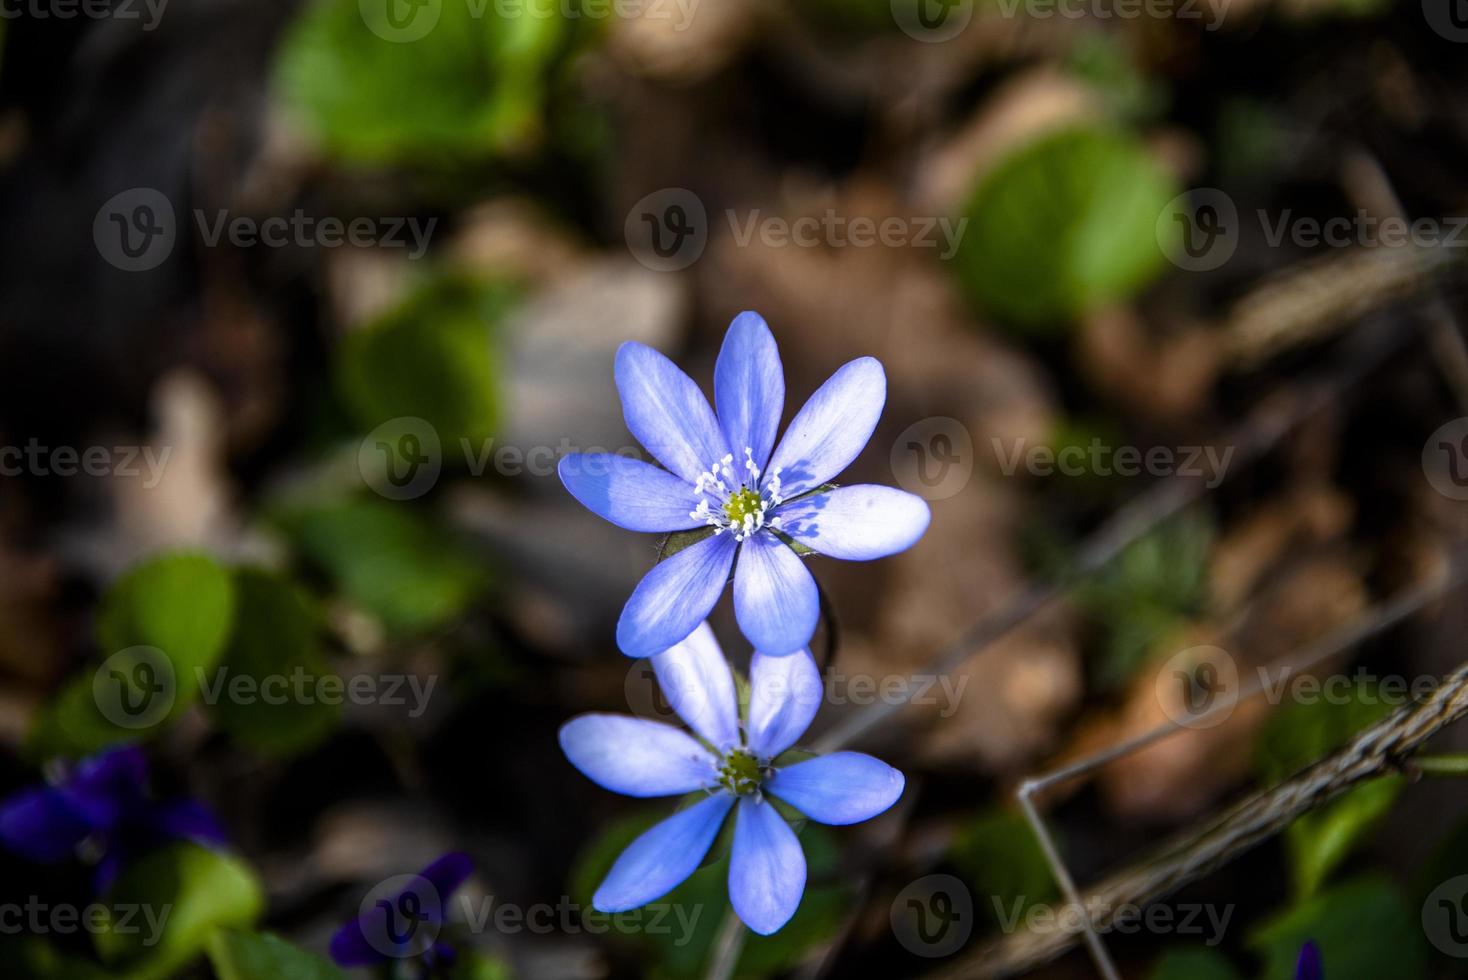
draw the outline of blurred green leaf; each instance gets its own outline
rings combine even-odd
[[[475,450],[497,432],[502,402],[502,371],[494,327],[513,302],[507,286],[444,278],[426,285],[402,304],[344,340],[336,366],[337,386],[350,412],[365,430],[401,416],[423,418],[435,428],[447,459],[462,458],[465,444]]]
[[[952,859],[974,890],[980,915],[999,922],[999,916],[1022,915],[1030,906],[1050,902],[1058,896],[1058,890],[1048,864],[1031,828],[1020,812],[996,807],[985,811],[960,829],[953,844]]]
[[[193,844],[177,844],[151,852],[124,870],[108,892],[105,903],[117,920],[93,938],[103,961],[127,970],[130,976],[143,980],[166,977],[203,953],[216,928],[249,928],[264,910],[264,890],[252,871],[237,859]],[[135,907],[135,914],[128,914],[129,907]]]
[[[1118,117],[1133,121],[1150,120],[1160,115],[1170,101],[1168,89],[1141,69],[1119,33],[1083,30],[1075,40],[1067,58],[1067,66],[1073,74],[1089,84]]]
[[[170,697],[169,702],[157,701],[161,712],[156,719],[146,712],[138,716],[139,727],[124,727],[116,716],[109,717],[99,704],[95,683],[104,665],[95,665],[69,680],[40,714],[28,738],[27,751],[35,757],[87,755],[114,744],[148,738],[162,730],[163,725],[183,712],[198,696],[197,676],[217,663],[233,623],[235,599],[230,573],[207,555],[174,554],[146,561],[117,580],[103,597],[98,615],[97,635],[107,671],[106,682],[120,685],[109,701],[147,706],[156,697]]]
[[[103,600],[97,627],[99,646],[108,654],[135,646],[152,646],[164,652],[172,663],[179,682],[175,712],[190,703],[198,693],[194,683],[198,670],[210,668],[221,655],[233,623],[235,600],[230,572],[206,555],[176,554],[150,560],[127,573],[114,584]]]
[[[1311,702],[1295,701],[1273,714],[1256,741],[1256,768],[1264,782],[1273,784],[1338,748],[1362,728],[1384,716],[1390,709],[1369,685],[1352,684],[1349,698],[1343,702],[1323,696]],[[1401,777],[1387,776],[1358,786],[1326,806],[1300,816],[1286,830],[1286,842],[1291,861],[1292,881],[1296,897],[1306,897],[1318,890],[1328,876],[1384,820],[1404,785]]]
[[[1038,330],[1132,295],[1156,276],[1167,260],[1157,237],[1157,219],[1178,190],[1136,138],[1107,128],[1067,128],[1037,139],[1015,151],[986,176],[973,195],[967,211],[969,223],[955,259],[956,270],[980,307],[1003,319]]]
[[[389,501],[350,498],[292,509],[278,518],[306,556],[327,571],[345,595],[398,634],[429,630],[454,618],[485,591],[490,575],[456,539],[412,509]]]
[[[119,978],[90,962],[58,949],[51,943],[37,936],[21,934],[17,935],[0,935],[0,963],[4,963],[6,975],[31,980],[119,980]]]
[[[317,743],[331,731],[340,716],[339,707],[319,700],[318,681],[331,675],[321,641],[322,621],[308,598],[290,582],[260,569],[241,569],[235,575],[238,623],[217,673],[209,678],[209,684],[218,686],[219,698],[209,707],[214,721],[240,742],[259,751],[272,754],[298,751]],[[252,697],[241,701],[230,696],[230,686],[239,676],[254,680]],[[305,697],[299,697],[295,679],[304,677]]]
[[[508,965],[495,957],[475,951],[460,950],[459,958],[447,974],[447,980],[513,980],[514,974]]]
[[[207,950],[210,962],[219,980],[346,980],[346,974],[324,958],[295,946],[280,937],[266,933],[253,933],[219,929],[213,932],[208,942]]]
[[[1095,665],[1095,681],[1102,690],[1114,690],[1126,684],[1147,661],[1161,639],[1206,608],[1208,596],[1208,564],[1215,534],[1213,518],[1205,510],[1191,509],[1174,516],[1128,546],[1104,568],[1078,585],[1074,592],[1075,601],[1100,628],[1101,658]],[[1048,559],[1056,575],[1065,575],[1066,554],[1050,546]]]
[[[1249,946],[1264,958],[1263,980],[1293,980],[1298,953],[1306,941],[1313,939],[1320,948],[1325,976],[1333,980],[1417,980],[1425,975],[1424,943],[1415,912],[1409,909],[1398,889],[1384,878],[1373,876],[1356,879],[1298,903],[1258,927],[1249,937]]]
[[[1149,976],[1149,980],[1242,980],[1242,976],[1224,955],[1211,949],[1190,947],[1171,950],[1160,956]]]
[[[472,159],[526,147],[540,138],[548,78],[572,31],[563,16],[498,16],[493,6],[441,0],[399,7],[390,0],[315,0],[306,5],[281,45],[275,76],[285,102],[303,115],[328,150],[343,157],[368,164],[413,160],[430,165],[446,159]]]

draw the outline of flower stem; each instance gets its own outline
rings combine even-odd
[[[731,980],[738,962],[747,932],[742,922],[731,907],[726,914],[714,942],[708,970],[705,976],[707,980]]]
[[[1412,762],[1419,771],[1428,776],[1452,776],[1461,777],[1468,776],[1468,753],[1421,755],[1413,758]]]

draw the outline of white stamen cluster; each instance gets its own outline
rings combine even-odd
[[[690,517],[716,529],[715,534],[729,530],[740,543],[766,526],[776,530],[781,529],[781,519],[777,516],[766,517],[768,512],[783,502],[779,466],[772,471],[764,488],[760,489],[761,470],[752,458],[752,448],[746,447],[744,451],[744,479],[737,478],[733,469],[734,454],[728,454],[713,463],[707,472],[699,474],[693,490],[698,504],[690,513]]]

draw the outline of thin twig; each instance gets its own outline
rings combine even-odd
[[[1457,754],[1419,755],[1412,760],[1415,771],[1425,776],[1468,777],[1468,754],[1459,753]]]
[[[706,980],[729,980],[733,975],[742,951],[747,932],[743,923],[732,908],[727,911],[714,942],[708,969],[705,975]]]
[[[1270,789],[1250,797],[1196,828],[1182,833],[1149,856],[1116,873],[1082,895],[1072,897],[1055,922],[1090,922],[1098,932],[1107,930],[1116,911],[1147,906],[1234,859],[1281,831],[1300,815],[1324,805],[1360,783],[1399,772],[1408,756],[1444,727],[1468,715],[1468,666],[1466,662],[1445,678],[1431,695],[1419,702],[1405,706],[1356,735],[1347,746]],[[1013,934],[983,947],[940,975],[943,979],[1012,977],[1049,961],[1076,945],[1081,930],[1058,927]]]

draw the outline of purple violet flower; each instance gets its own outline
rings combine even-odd
[[[748,716],[741,722],[734,677],[706,622],[682,642],[651,659],[660,685],[673,708],[698,737],[660,722],[613,714],[586,714],[567,722],[559,732],[562,749],[573,766],[604,788],[637,798],[702,793],[702,798],[649,829],[624,850],[592,898],[597,910],[613,913],[640,907],[668,893],[696,870],[712,846],[732,809],[736,812],[727,887],[735,913],[755,932],[766,935],[781,929],[797,909],[805,887],[806,865],[796,834],[770,800],[775,797],[819,824],[852,825],[884,812],[902,795],[904,774],[869,755],[845,751],[786,764],[776,762],[806,731],[825,693],[819,671],[807,650],[787,656],[752,655]]]
[[[374,966],[405,959],[416,959],[424,977],[447,971],[457,961],[457,950],[439,937],[448,900],[473,872],[472,860],[465,854],[454,852],[441,856],[420,872],[395,878],[386,883],[388,894],[372,893],[364,900],[360,915],[337,930],[330,942],[330,955],[337,965],[345,968]]]
[[[1296,971],[1296,980],[1323,980],[1323,964],[1319,948],[1314,940],[1308,940],[1301,948],[1297,962]]]
[[[864,561],[887,556],[910,548],[927,529],[930,513],[923,499],[890,487],[863,484],[819,491],[850,464],[867,444],[884,406],[887,385],[881,363],[867,356],[843,365],[797,413],[777,446],[775,439],[784,404],[784,372],[773,335],[759,314],[746,312],[733,319],[714,369],[716,416],[698,385],[661,353],[636,342],[623,343],[616,356],[615,374],[628,429],[666,469],[614,454],[571,454],[561,460],[558,473],[568,490],[591,511],[629,531],[672,532],[712,526],[713,533],[660,562],[639,582],[617,624],[617,646],[630,657],[652,656],[685,639],[716,605],[738,554],[733,587],[736,614],[741,630],[756,650],[782,656],[808,647],[817,625],[820,605],[815,581],[785,537],[829,558]]]
[[[13,852],[40,863],[57,863],[73,857],[84,843],[100,852],[95,884],[98,893],[105,891],[125,863],[160,845],[181,839],[209,847],[223,846],[227,837],[211,813],[200,803],[188,798],[156,803],[148,794],[148,760],[136,745],[113,749],[79,762],[54,783],[25,789],[0,802],[0,843]]]

